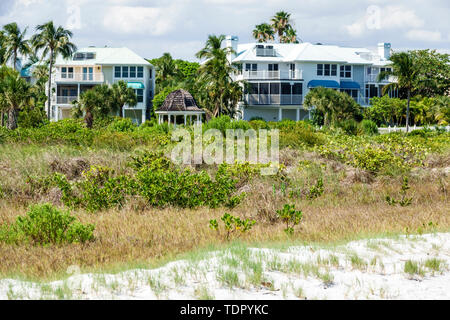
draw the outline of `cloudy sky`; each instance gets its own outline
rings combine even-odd
[[[145,58],[157,57],[168,51],[176,58],[195,60],[195,54],[202,46],[208,34],[223,34],[237,35],[242,43],[251,41],[253,28],[257,24],[268,21],[274,13],[280,10],[288,11],[301,39],[306,42],[333,44],[348,46],[362,46],[373,49],[378,42],[391,42],[393,49],[431,48],[450,53],[450,0],[444,0],[281,0],[103,0],[0,0],[0,25],[15,21],[22,27],[29,26],[29,35],[33,32],[36,25],[52,20],[57,24],[71,29],[74,34],[74,42],[80,47],[91,45],[117,47],[127,46]]]

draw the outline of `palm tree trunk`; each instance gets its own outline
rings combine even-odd
[[[52,77],[51,79],[52,74],[53,62],[53,50],[51,50],[50,53],[50,61],[49,70],[48,85],[47,104],[47,115],[49,121],[51,117],[51,83]]]
[[[406,119],[406,131],[408,134],[409,130],[409,122],[410,106],[410,97],[411,93],[410,89],[408,89],[407,94],[407,102]]]
[[[85,121],[87,128],[91,129],[93,125],[93,116],[91,112],[92,111],[86,111],[85,117]]]
[[[8,116],[7,129],[11,130],[15,130],[17,127],[17,109],[13,108],[11,108],[8,113]]]

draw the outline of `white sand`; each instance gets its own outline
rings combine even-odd
[[[210,253],[204,260],[180,261],[172,262],[159,269],[147,270],[132,270],[113,275],[109,274],[76,274],[64,280],[41,284],[9,279],[0,280],[0,299],[171,299],[200,299],[204,298],[225,299],[335,299],[450,299],[450,233],[441,233],[386,239],[362,240],[331,248],[321,248],[314,246],[291,247],[286,250],[262,249],[236,250]],[[306,275],[291,268],[274,267],[276,261],[280,265],[286,265],[290,260],[319,271]],[[251,277],[253,273],[249,260],[262,267],[262,280],[252,281]],[[231,286],[220,280],[226,270],[230,270],[230,276],[238,274],[239,280]],[[405,264],[409,259],[419,266],[420,272],[405,273]],[[425,266],[426,260],[439,259],[440,263],[438,270]],[[318,262],[319,256],[322,261],[328,259],[331,263]],[[246,251],[247,260],[242,258]],[[78,268],[72,267],[72,272]]]

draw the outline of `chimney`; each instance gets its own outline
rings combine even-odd
[[[382,58],[386,59],[387,61],[390,57],[391,53],[391,44],[389,43],[378,43],[378,55]]]
[[[239,39],[237,36],[233,36],[229,35],[227,36],[226,37],[225,45],[227,48],[231,48],[234,52],[233,54],[229,55],[228,54],[228,59],[231,64],[232,59],[236,57],[237,52],[237,48]]]

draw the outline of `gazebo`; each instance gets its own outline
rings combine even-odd
[[[197,106],[195,100],[191,94],[187,91],[182,89],[178,89],[170,93],[166,98],[162,105],[155,113],[158,117],[158,123],[160,124],[164,122],[166,115],[168,120],[169,126],[172,122],[176,127],[177,121],[177,116],[184,116],[184,124],[193,123],[191,118],[196,117],[195,124],[201,124],[202,120],[202,116],[205,112]]]

